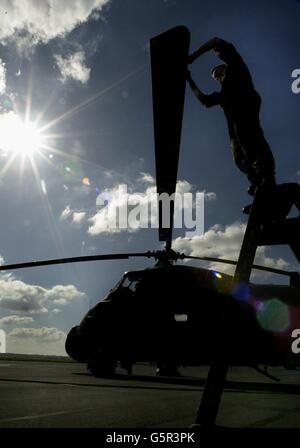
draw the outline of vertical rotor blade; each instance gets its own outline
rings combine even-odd
[[[178,26],[152,38],[150,44],[152,79],[154,133],[156,168],[157,194],[166,193],[171,196],[176,190],[177,173],[179,154],[182,123],[186,82],[185,77],[189,47],[190,36],[189,31],[185,26]],[[172,237],[172,233],[174,209],[174,203],[171,202],[169,207],[163,212],[162,204],[160,201],[159,206],[159,240],[168,242],[170,244]]]

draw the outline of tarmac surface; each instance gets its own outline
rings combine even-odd
[[[181,368],[181,377],[156,377],[153,366],[143,364],[134,366],[132,375],[128,376],[121,369],[114,379],[95,378],[86,369],[86,365],[73,362],[45,360],[13,359],[0,357],[0,428],[160,428],[185,428],[194,423],[196,411],[199,404],[207,374],[207,367]],[[229,373],[216,424],[233,428],[300,428],[300,370],[286,370],[282,368],[270,368],[269,372],[280,379],[280,383],[273,381],[251,369],[233,367]]]

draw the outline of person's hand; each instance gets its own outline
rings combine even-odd
[[[188,56],[187,64],[189,65],[193,63],[195,59],[194,54],[192,54]]]
[[[192,79],[190,70],[186,69],[185,76],[187,81],[190,81]]]

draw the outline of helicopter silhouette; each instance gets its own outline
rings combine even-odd
[[[118,364],[131,374],[134,363],[145,361],[155,363],[157,367],[157,373],[163,375],[176,375],[178,366],[209,365],[213,351],[219,342],[224,309],[230,297],[230,309],[227,313],[226,328],[226,357],[230,365],[249,366],[258,369],[260,364],[275,366],[295,364],[296,355],[291,352],[291,333],[293,328],[300,328],[299,273],[255,265],[253,268],[291,277],[291,285],[259,285],[251,284],[233,285],[233,277],[213,270],[176,264],[179,260],[203,260],[237,265],[237,261],[207,257],[190,256],[176,252],[172,249],[172,233],[175,203],[171,201],[169,212],[169,227],[164,227],[162,221],[162,203],[159,201],[159,240],[165,242],[164,250],[131,253],[105,254],[34,261],[0,266],[0,270],[7,270],[66,263],[128,259],[132,257],[146,257],[155,259],[154,266],[141,270],[127,272],[105,298],[88,311],[80,323],[71,329],[66,338],[65,349],[69,356],[77,361],[86,363],[90,371],[96,376],[112,377]],[[153,96],[155,154],[157,193],[172,195],[176,192],[177,174],[186,80],[185,76],[189,47],[189,31],[184,27],[177,27],[150,40]],[[260,318],[264,312],[271,313],[271,323],[267,324]],[[285,309],[285,321],[281,316]]]

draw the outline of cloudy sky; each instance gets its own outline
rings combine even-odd
[[[294,0],[208,1],[186,0],[0,0],[0,193],[1,215],[0,249],[1,263],[13,263],[30,260],[103,253],[152,250],[160,247],[155,229],[111,231],[105,230],[99,208],[99,196],[112,199],[120,184],[128,185],[130,195],[143,197],[154,188],[155,180],[149,38],[177,25],[187,25],[191,34],[191,51],[213,36],[218,36],[234,43],[246,61],[252,73],[255,85],[263,100],[261,118],[265,134],[272,148],[277,164],[277,178],[279,182],[298,182],[300,173],[299,129],[300,95],[292,92],[292,72],[300,67],[299,51],[300,29],[300,1]],[[66,332],[79,321],[87,310],[108,292],[126,270],[142,268],[152,264],[149,260],[135,259],[130,261],[100,262],[46,267],[2,273],[0,277],[0,327],[7,332],[7,349],[11,352],[63,354]],[[203,109],[187,88],[186,95],[179,172],[179,190],[187,192],[205,192],[205,235],[187,240],[178,229],[174,234],[174,248],[189,254],[237,258],[246,220],[239,210],[249,202],[246,179],[232,163],[224,117],[220,108]],[[218,86],[209,76],[210,69],[219,62],[212,52],[196,61],[191,68],[194,78],[206,93],[217,90]],[[291,269],[297,268],[296,259],[284,248],[259,248],[256,262],[272,266]],[[266,281],[279,281],[274,276]]]

